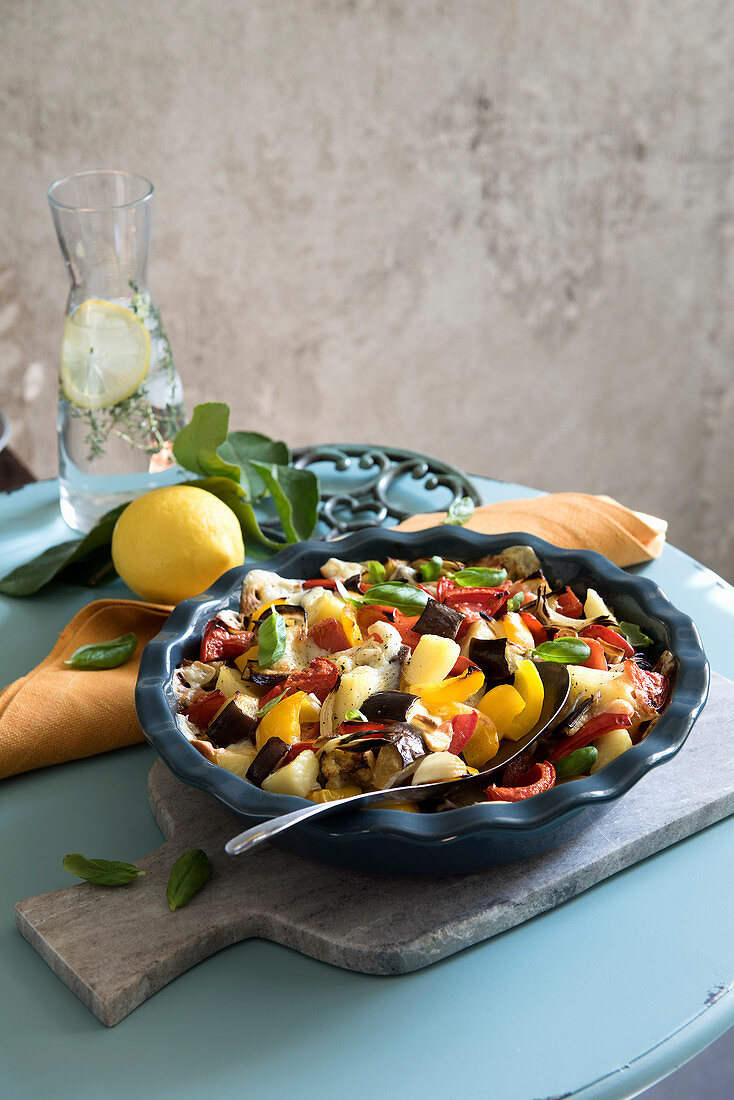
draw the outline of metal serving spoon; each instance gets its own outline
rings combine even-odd
[[[367,792],[331,802],[313,804],[254,826],[237,835],[225,845],[225,852],[235,855],[249,850],[294,826],[314,818],[370,804],[388,805],[392,802],[417,801],[446,796],[464,783],[471,782],[480,785],[530,746],[556,721],[567,701],[570,689],[570,677],[565,664],[542,662],[536,666],[544,686],[544,701],[539,721],[529,733],[517,741],[503,741],[490,766],[479,773],[446,781],[396,787]]]

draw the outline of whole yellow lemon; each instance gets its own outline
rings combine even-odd
[[[122,579],[137,595],[151,602],[174,604],[203,591],[227,570],[244,562],[244,546],[239,522],[232,511],[213,494],[192,486],[178,485],[154,490],[132,501],[117,520],[112,536],[112,557],[115,568]]]

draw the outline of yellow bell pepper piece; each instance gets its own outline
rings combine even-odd
[[[442,681],[411,685],[409,691],[418,696],[429,710],[433,707],[453,703],[463,703],[482,688],[484,681],[484,674],[478,670],[468,670],[459,676],[451,677]]]
[[[525,704],[519,692],[512,685],[504,684],[491,689],[480,701],[477,709],[492,720],[502,737],[506,736],[506,732],[525,708]]]
[[[251,621],[258,621],[267,613],[269,613],[271,608],[275,606],[285,604],[287,603],[286,599],[281,597],[282,598],[277,598],[262,605],[252,614]]]
[[[304,796],[309,800],[316,803],[324,803],[337,801],[363,793],[361,788],[355,785],[345,785],[344,787],[332,789],[327,788],[314,790]]]
[[[259,751],[271,737],[278,737],[287,744],[293,744],[301,739],[300,716],[301,706],[306,696],[305,691],[297,691],[278,702],[263,716],[256,730],[256,746]]]
[[[501,625],[508,640],[516,644],[526,651],[534,648],[535,643],[531,633],[518,613],[508,613],[501,621]]]
[[[338,620],[341,624],[350,646],[357,646],[363,639],[363,635],[357,623],[355,609],[349,605],[344,605],[343,610]]]
[[[234,663],[240,672],[244,672],[247,667],[249,661],[257,659],[258,649],[257,641],[249,650],[235,658],[234,659]]]
[[[499,747],[499,737],[497,729],[493,721],[485,713],[479,712],[477,725],[469,741],[465,746],[461,754],[471,770],[480,770],[497,754]]]
[[[311,696],[304,693],[304,696],[299,715],[301,723],[314,723],[319,721],[320,717],[320,704]]]
[[[478,704],[478,709],[492,720],[496,726],[500,739],[505,738],[515,741],[527,734],[537,723],[541,713],[544,696],[543,684],[533,661],[525,660],[520,665],[515,674],[513,686],[501,685],[489,691]]]

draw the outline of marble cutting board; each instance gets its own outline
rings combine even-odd
[[[165,984],[219,949],[250,937],[266,938],[331,964],[371,974],[398,974],[418,969],[508,929],[558,905],[621,870],[734,812],[734,684],[714,673],[708,702],[683,749],[674,760],[650,773],[584,833],[549,853],[478,874],[437,878],[375,877],[324,866],[266,846],[242,857],[227,857],[222,845],[242,828],[242,819],[205,793],[183,785],[157,760],[148,776],[151,808],[167,840],[161,848],[136,862],[147,874],[125,888],[111,889],[81,884],[19,902],[14,913],[19,930],[56,973],[105,1025],[112,1026]],[[181,853],[196,846],[205,849],[215,869],[206,887],[184,908],[170,914],[164,893],[170,867]]]

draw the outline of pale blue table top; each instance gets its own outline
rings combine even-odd
[[[146,776],[155,754],[145,745],[5,780],[0,797],[3,860],[0,881],[0,1060],[3,1098],[13,1098],[242,1097],[277,1100],[299,1094],[324,1100],[362,1100],[383,1094],[423,1100],[453,1094],[529,1100],[565,1095],[614,1098],[634,1095],[700,1051],[734,1023],[734,938],[731,934],[734,888],[729,871],[734,840],[734,817],[726,820],[594,888],[550,913],[420,972],[393,978],[364,976],[329,967],[267,942],[249,941],[223,951],[166,987],[113,1029],[106,1029],[82,1006],[21,937],[13,924],[13,904],[24,897],[70,885],[60,861],[69,850],[132,860],[159,846],[160,835],[147,805]],[[698,623],[713,669],[734,678],[734,588],[685,555],[668,546],[660,560],[643,568]],[[29,601],[0,598],[0,685],[20,676],[41,659],[73,612],[98,594],[59,586]],[[0,573],[69,535],[55,509],[55,483],[46,481],[0,498]],[[531,494],[523,487],[475,479],[487,501]],[[103,593],[127,594],[120,581]]]

